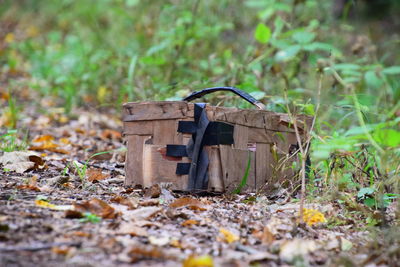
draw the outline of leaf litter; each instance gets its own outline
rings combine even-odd
[[[377,263],[366,248],[373,240],[369,232],[356,227],[354,218],[338,225],[330,224],[342,218],[340,205],[324,202],[306,204],[304,215],[305,226],[298,225],[299,203],[289,201],[280,203],[262,195],[205,196],[199,197],[178,194],[158,184],[148,188],[124,188],[124,145],[121,136],[121,121],[115,117],[81,112],[77,119],[64,119],[55,123],[58,127],[46,128],[56,119],[42,117],[43,123],[34,120],[26,121],[32,129],[31,151],[18,151],[0,154],[0,187],[0,262],[3,267],[16,262],[22,265],[77,265],[98,266],[100,261],[105,267],[134,263],[138,266],[247,266],[251,264],[263,266],[294,265],[301,262],[305,265],[338,265],[345,261],[355,265]],[[382,253],[387,257],[378,256],[381,265],[390,264],[388,257],[399,257],[395,250]],[[94,157],[90,156],[103,151],[110,152]],[[393,242],[398,249],[398,240],[378,242]],[[82,177],[76,169],[86,170]]]

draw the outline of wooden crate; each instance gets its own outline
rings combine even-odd
[[[296,174],[291,166],[296,157],[289,154],[290,150],[297,146],[295,132],[289,121],[288,115],[262,110],[256,110],[221,107],[206,105],[205,112],[209,121],[225,123],[233,128],[233,144],[204,145],[203,149],[208,154],[208,186],[207,190],[219,192],[231,191],[239,185],[250,162],[249,174],[244,191],[268,190],[272,186],[292,177]],[[188,190],[189,174],[177,175],[177,163],[191,163],[188,157],[167,156],[167,145],[187,145],[192,138],[192,134],[179,132],[177,130],[181,121],[194,121],[195,104],[184,101],[162,101],[158,102],[125,103],[123,107],[124,134],[127,142],[127,152],[125,168],[126,173],[125,186],[139,184],[147,187],[157,183],[168,183],[175,190]],[[312,118],[305,116],[297,118],[299,128],[303,139],[306,137]]]

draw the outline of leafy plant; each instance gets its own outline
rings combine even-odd
[[[18,137],[18,131],[16,130],[7,130],[6,133],[0,135],[0,151],[9,152],[20,150],[24,150],[28,147],[26,141],[27,137],[25,136],[23,141],[19,140]]]
[[[79,220],[80,222],[85,223],[89,222],[92,223],[97,223],[101,222],[101,217],[100,217],[95,214],[89,212],[85,212],[83,215],[84,217]]]

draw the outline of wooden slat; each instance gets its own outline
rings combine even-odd
[[[247,186],[243,187],[243,191],[255,191],[255,153],[247,150],[235,149],[228,145],[220,145],[220,154],[222,166],[222,171],[224,182],[225,188],[229,193],[233,190],[238,187],[245,173],[248,161],[249,152],[251,156],[251,165],[249,175],[247,181]]]
[[[188,175],[182,175],[180,176],[175,174],[176,172],[177,163],[182,162],[189,162],[187,158],[174,158],[165,156],[166,148],[162,145],[145,145],[143,155],[143,167],[144,171],[143,176],[143,186],[147,187],[157,183],[167,183],[171,185],[171,189],[176,190],[186,190],[188,182]]]
[[[258,143],[256,145],[256,164],[255,162],[256,170],[256,187],[257,189],[261,189],[265,184],[268,179],[271,175],[271,161],[270,144]]]
[[[127,149],[128,151],[126,156],[125,171],[126,175],[125,182],[125,186],[129,186],[137,184],[143,184],[143,147],[146,140],[151,138],[151,136],[130,135],[126,137],[127,139]]]
[[[159,121],[154,121],[153,142],[153,144],[158,145],[175,144],[175,140],[179,140],[177,129],[177,121],[175,120],[157,120]]]
[[[124,129],[123,134],[126,135],[153,135],[153,122],[155,121],[135,121],[133,122],[125,122],[124,125]]]
[[[124,104],[123,119],[124,122],[132,121],[155,120],[176,119],[183,118],[187,117],[187,102],[179,101],[159,101],[157,102],[148,102],[128,103]]]
[[[245,149],[245,151],[248,147],[248,135],[249,135],[248,131],[248,127],[241,125],[236,124],[235,126],[234,124],[234,147],[238,149]]]
[[[268,130],[261,128],[257,128],[249,127],[248,134],[248,142],[251,143],[265,143],[272,144],[273,142],[271,135],[271,132],[268,132]]]
[[[209,185],[208,187],[210,191],[217,192],[224,192],[224,184],[222,170],[220,155],[218,146],[207,146],[203,148],[207,151],[209,159],[209,165],[208,169],[209,179]]]

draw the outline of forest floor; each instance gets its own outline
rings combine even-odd
[[[156,185],[148,189],[124,187],[124,167],[125,151],[121,133],[122,125],[118,117],[97,112],[75,111],[76,117],[66,118],[62,109],[49,108],[46,115],[40,115],[33,109],[25,108],[21,128],[29,129],[28,139],[31,143],[27,151],[5,152],[0,157],[0,252],[0,266],[129,266],[133,263],[139,266],[236,266],[306,266],[310,265],[339,266],[394,266],[400,262],[400,232],[376,227],[371,231],[354,211],[354,217],[350,217],[348,204],[320,199],[312,201],[308,199],[306,207],[320,211],[311,217],[316,221],[322,221],[313,225],[298,225],[299,202],[282,189],[275,195],[252,194],[209,196],[195,196],[176,193]],[[394,205],[385,211],[389,221],[394,212]],[[91,155],[101,151],[111,151],[105,154]]]

